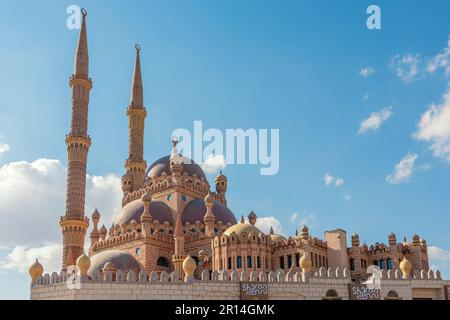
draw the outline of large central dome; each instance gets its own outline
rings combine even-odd
[[[171,175],[170,166],[170,155],[161,158],[154,162],[150,166],[147,170],[147,176],[153,179],[154,178],[160,176],[164,171],[167,175]],[[202,177],[206,179],[206,177],[201,167],[197,164],[191,160],[183,165],[183,173],[187,173],[190,177],[195,174],[200,178]]]

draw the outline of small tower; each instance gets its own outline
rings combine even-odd
[[[204,200],[206,208],[206,212],[204,218],[203,218],[205,225],[205,234],[209,237],[214,237],[215,233],[214,227],[215,221],[216,219],[212,210],[212,208],[214,204],[214,200],[210,193],[208,193]]]
[[[388,239],[389,246],[396,246],[397,244],[396,235],[394,233],[390,233],[392,234],[389,234]]]
[[[100,236],[99,230],[98,229],[98,225],[100,218],[100,214],[97,209],[95,209],[92,215],[93,228],[90,234],[91,246],[91,247],[99,240]]]
[[[172,150],[169,161],[170,163],[170,168],[171,172],[175,179],[175,182],[177,182],[177,178],[182,175],[181,174],[183,170],[183,162],[182,158],[178,152],[177,148],[178,140],[176,137],[173,137],[172,142],[173,147]]]
[[[174,241],[175,245],[174,250],[174,255],[172,256],[172,260],[174,267],[175,271],[177,271],[181,279],[185,278],[184,277],[183,262],[186,257],[185,252],[184,243],[185,243],[183,226],[181,222],[181,217],[179,214],[177,217],[174,234]]]
[[[220,174],[216,177],[215,178],[215,186],[217,194],[218,194],[221,201],[222,202],[226,205],[227,200],[226,202],[227,183],[227,178],[220,170]]]
[[[86,10],[82,9],[82,23],[79,35],[74,68],[74,72],[70,78],[69,82],[72,94],[72,109],[70,131],[65,140],[67,148],[68,157],[66,199],[66,208],[65,215],[60,218],[60,226],[62,230],[63,246],[62,269],[65,270],[70,266],[75,265],[77,257],[81,255],[84,249],[84,245],[85,235],[89,225],[89,221],[85,214],[85,198],[87,157],[89,149],[91,145],[91,140],[87,132],[88,119],[89,94],[92,87],[92,82],[89,76],[89,66],[88,47],[86,25],[86,18],[87,14]]]
[[[301,229],[301,239],[304,240],[308,240],[309,238],[309,230],[307,226],[305,225],[303,225]]]
[[[252,225],[255,225],[257,220],[257,216],[252,210],[248,216],[249,223]]]
[[[99,232],[100,236],[100,237],[101,240],[105,240],[106,239],[107,231],[107,230],[105,226],[106,225],[102,225],[102,226]]]
[[[128,186],[124,191],[124,197],[125,195],[125,191],[129,192],[138,190],[143,186],[145,173],[147,166],[146,162],[143,157],[144,126],[147,113],[144,106],[143,91],[140,60],[140,46],[136,44],[136,57],[132,85],[130,105],[127,109],[129,136],[129,156],[125,163],[126,172],[131,176],[131,180],[132,186],[130,191]]]
[[[132,177],[129,173],[125,173],[122,177],[121,182],[122,180],[122,189],[124,197],[125,197],[132,191],[133,187],[133,181]]]
[[[359,247],[360,243],[359,235],[355,233],[351,236],[352,247]]]
[[[142,232],[144,237],[148,236],[150,231],[151,227],[152,218],[150,210],[150,204],[152,200],[152,199],[151,195],[149,191],[146,191],[144,195],[143,195],[141,199],[143,203],[144,209],[144,210],[140,218],[141,220],[142,228]]]

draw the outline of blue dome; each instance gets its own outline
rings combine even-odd
[[[124,223],[129,224],[133,219],[140,224],[140,218],[144,210],[143,203],[141,199],[137,199],[125,205],[115,217],[114,222],[115,225],[120,225]],[[150,204],[150,212],[154,220],[158,220],[161,224],[167,221],[171,224],[173,224],[173,218],[171,210],[164,202],[160,201],[153,200]]]
[[[182,215],[182,223],[184,224],[187,222],[193,224],[197,221],[203,222],[203,218],[206,212],[206,207],[203,199],[197,199],[190,202],[185,208]],[[212,209],[214,215],[216,219],[216,223],[220,221],[224,224],[230,223],[233,225],[237,223],[236,219],[233,213],[229,208],[218,201],[214,201]]]
[[[159,159],[150,165],[147,171],[146,177],[154,178],[160,176],[164,171],[167,175],[171,175],[170,166],[170,157],[169,155]],[[190,177],[195,174],[200,178],[202,177],[206,179],[206,177],[201,167],[197,164],[192,161],[189,163],[185,163],[183,166],[183,173],[187,173]]]

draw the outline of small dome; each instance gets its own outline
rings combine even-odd
[[[100,218],[100,214],[96,208],[92,214],[92,219],[98,219]]]
[[[282,241],[284,242],[288,240],[283,236],[278,234],[277,234],[270,234],[270,237],[272,242]]]
[[[144,210],[144,205],[140,198],[125,205],[115,217],[114,220],[114,225],[121,225],[124,223],[130,224],[133,219],[139,223],[142,214]],[[173,219],[172,215],[171,210],[164,202],[155,200],[150,202],[150,213],[153,219],[158,220],[161,224],[167,221],[171,224],[173,224]]]
[[[113,266],[117,270],[122,270],[125,272],[132,270],[136,272],[137,275],[140,271],[140,265],[138,261],[129,253],[125,251],[117,250],[107,250],[96,254],[91,257],[91,265],[88,271],[88,275],[92,276],[97,269],[100,273],[105,266],[107,268]]]
[[[412,265],[410,261],[408,260],[407,259],[405,255],[403,259],[400,263],[400,266],[399,266],[402,272],[403,276],[403,278],[407,278],[410,274],[412,267]]]
[[[83,254],[77,258],[76,263],[77,266],[80,273],[80,275],[84,276],[87,275],[87,272],[90,267],[91,263],[91,261],[89,257],[83,252]]]
[[[224,235],[225,233],[228,237],[229,236],[234,232],[235,233],[239,236],[244,233],[248,234],[252,233],[256,233],[258,235],[262,234],[263,236],[264,234],[264,233],[258,229],[258,228],[250,224],[240,223],[229,227],[229,228],[225,230]]]
[[[301,268],[302,268],[303,272],[310,272],[311,270],[312,262],[310,257],[309,254],[305,253],[304,253],[300,259],[299,263]]]
[[[416,234],[414,234],[412,238],[413,241],[419,241],[420,239],[418,235]]]
[[[197,266],[196,262],[189,254],[184,260],[182,264],[183,271],[185,272],[187,276],[192,276]]]
[[[152,198],[151,193],[148,191],[146,191],[142,197],[141,200],[144,202],[151,202]]]
[[[197,221],[202,221],[206,213],[206,209],[205,202],[201,199],[195,199],[188,203],[183,211],[182,216],[182,222],[183,226],[186,222],[193,224]],[[236,224],[236,219],[233,213],[229,208],[218,201],[214,201],[213,204],[212,211],[215,217],[216,223],[220,221],[225,225],[229,223]]]
[[[171,175],[170,166],[170,155],[168,155],[159,159],[150,165],[145,175],[153,179],[154,178],[160,176],[164,173],[167,175]],[[187,161],[185,160],[183,167],[183,173],[187,173],[190,177],[195,174],[200,178],[202,177],[206,180],[206,177],[201,167],[197,164],[192,161],[193,160]]]
[[[301,232],[309,232],[309,230],[307,226],[305,225],[303,225],[301,229]]]
[[[33,282],[42,275],[44,271],[43,267],[39,262],[37,258],[36,261],[30,266],[29,270],[29,274],[32,279],[32,283]]]

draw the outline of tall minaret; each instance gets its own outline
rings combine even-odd
[[[130,105],[127,109],[129,136],[129,156],[125,163],[125,167],[127,174],[130,178],[132,187],[127,190],[129,191],[135,191],[139,189],[143,186],[145,173],[147,166],[146,162],[143,157],[144,122],[147,115],[143,100],[143,91],[141,71],[140,60],[140,46],[136,44],[136,58],[132,84],[131,97]]]
[[[60,220],[60,225],[62,229],[63,241],[63,256],[62,267],[64,271],[70,266],[76,264],[76,259],[83,254],[85,234],[89,224],[89,220],[85,215],[85,197],[87,154],[91,144],[91,140],[87,133],[88,115],[89,93],[92,87],[92,82],[88,75],[88,52],[86,26],[86,18],[87,12],[82,8],[82,24],[77,45],[74,69],[74,73],[70,78],[70,86],[72,90],[72,107],[70,132],[66,137],[66,143],[68,155],[67,180],[66,207],[65,215]]]

